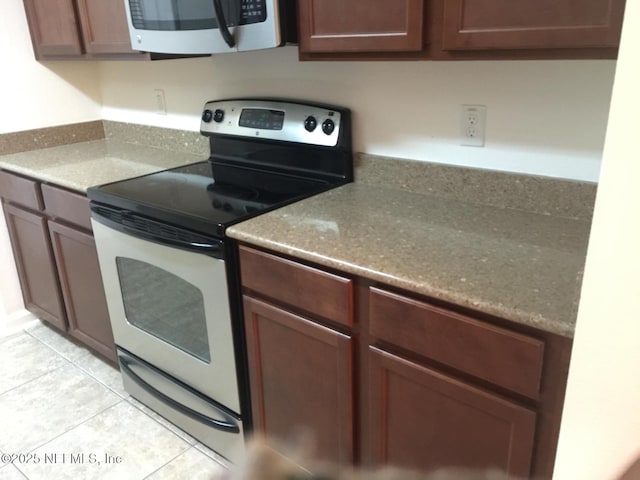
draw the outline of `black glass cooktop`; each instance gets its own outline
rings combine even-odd
[[[198,163],[150,174],[89,189],[87,193],[92,201],[130,211],[158,221],[162,221],[198,232],[222,237],[227,226],[253,216],[327,189],[333,186],[324,181],[236,166],[203,161]]]

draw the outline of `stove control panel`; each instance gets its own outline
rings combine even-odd
[[[339,145],[342,129],[342,115],[341,108],[284,101],[240,99],[206,102],[201,119],[201,133],[205,135],[224,135],[250,137],[331,147]]]

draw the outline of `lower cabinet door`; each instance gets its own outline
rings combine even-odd
[[[352,360],[353,349],[352,339],[348,336],[254,298],[244,296],[244,312],[247,339],[253,420],[255,429],[270,438],[293,440],[293,436],[301,433],[310,435],[316,446],[315,458],[348,465],[353,461],[354,439]]]
[[[39,318],[47,321],[63,331],[67,329],[65,314],[53,256],[51,250],[47,229],[46,220],[43,216],[29,212],[13,205],[3,204],[9,234],[11,241],[24,300],[26,308]]]
[[[94,239],[91,235],[50,220],[48,226],[67,312],[69,324],[69,333],[111,360],[116,363],[115,347],[97,255]]]
[[[370,346],[369,357],[369,403],[370,409],[371,463],[379,465],[385,464],[414,469],[428,470],[445,467],[461,467],[477,469],[500,469],[512,478],[527,478],[530,472],[536,417],[534,412],[517,404],[433,370]]]

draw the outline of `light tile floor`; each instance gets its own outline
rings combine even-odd
[[[229,465],[225,460],[132,398],[124,391],[118,370],[85,348],[43,323],[38,323],[23,332],[0,340],[0,466],[0,480],[81,479],[156,480],[175,479],[201,480],[213,478]],[[13,457],[13,462],[7,462],[7,457]]]

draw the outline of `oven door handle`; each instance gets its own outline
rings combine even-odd
[[[130,378],[138,384],[142,388],[155,397],[172,408],[194,420],[210,427],[230,433],[240,433],[240,429],[234,418],[219,409],[216,409],[225,420],[220,420],[207,416],[178,402],[160,391],[145,381],[134,372],[129,365],[133,362],[129,359],[119,355],[120,364]]]
[[[128,234],[132,236],[157,243],[161,245],[171,246],[198,253],[203,253],[219,259],[224,259],[224,243],[220,240],[203,235],[197,234],[183,228],[167,225],[147,218],[126,210],[121,210],[92,203],[90,205],[92,219],[114,230]]]

